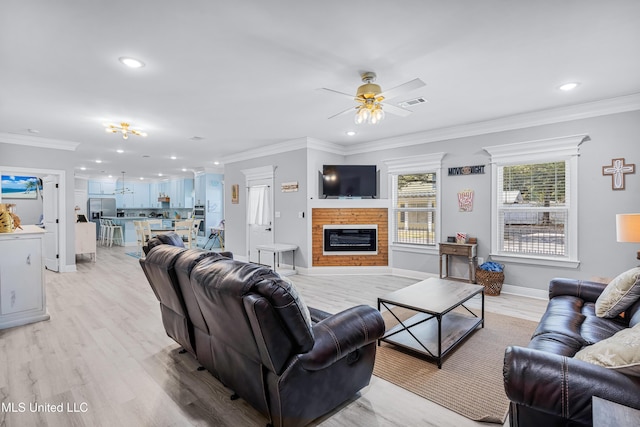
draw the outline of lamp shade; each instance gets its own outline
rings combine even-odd
[[[640,242],[640,213],[636,213],[632,214],[616,214],[616,220],[617,242]]]

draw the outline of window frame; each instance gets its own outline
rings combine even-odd
[[[388,185],[390,194],[389,225],[389,245],[392,250],[400,250],[408,252],[425,253],[438,254],[438,245],[441,241],[440,237],[441,231],[441,209],[442,161],[445,153],[432,153],[434,154],[420,155],[386,160],[383,162],[387,165]],[[397,180],[399,175],[420,174],[426,173],[434,173],[436,180],[436,205],[433,209],[429,208],[424,209],[434,211],[436,217],[434,222],[435,232],[435,239],[434,244],[404,243],[400,242],[393,242],[393,236],[397,227],[395,213],[398,208],[397,203]]]
[[[577,268],[580,263],[578,256],[578,168],[579,146],[589,138],[585,135],[574,135],[570,136],[486,147],[482,148],[490,154],[492,191],[491,212],[491,259],[498,262],[512,262],[535,265],[541,265],[557,267]],[[568,184],[565,190],[569,201],[567,222],[565,226],[565,232],[566,252],[564,256],[549,256],[541,255],[508,253],[502,252],[503,240],[500,235],[500,202],[498,198],[498,168],[505,166],[556,162],[563,161],[568,169],[567,175]]]

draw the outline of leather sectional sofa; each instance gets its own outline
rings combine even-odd
[[[375,358],[376,340],[384,334],[384,322],[379,312],[370,306],[356,306],[334,315],[318,310],[308,309],[297,293],[291,282],[266,267],[234,260],[216,253],[183,247],[168,236],[161,242],[152,238],[140,263],[160,304],[163,324],[168,335],[197,358],[199,363],[234,393],[245,400],[268,418],[271,426],[302,426],[334,409],[369,384]]]
[[[602,343],[616,334],[640,324],[640,301],[636,301],[620,316],[605,318],[596,316],[596,302],[607,286],[607,284],[569,279],[555,279],[550,282],[548,306],[527,348],[513,346],[506,349],[504,364],[504,383],[506,393],[510,400],[510,425],[523,427],[534,426],[593,426],[592,409],[592,397],[595,396],[640,410],[640,376],[587,362],[574,357],[578,352],[597,343]],[[638,325],[633,332],[638,331]]]

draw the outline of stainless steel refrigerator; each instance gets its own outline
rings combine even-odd
[[[98,238],[100,225],[99,219],[103,217],[116,217],[116,202],[115,198],[89,198],[87,204],[87,210],[88,220],[96,223],[96,239]]]

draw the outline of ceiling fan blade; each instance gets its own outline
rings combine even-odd
[[[358,107],[356,106],[352,106],[345,110],[333,115],[327,118],[329,119],[352,112]]]
[[[325,91],[337,94],[343,96],[347,97],[351,100],[353,101],[355,98],[355,96],[353,95],[342,92],[327,88],[320,88],[316,90],[318,90]]]
[[[412,111],[389,104],[383,103],[382,102],[382,107],[385,112],[385,113],[389,113],[403,117],[409,116],[412,112]]]
[[[422,87],[426,85],[421,79],[417,78],[410,81],[400,85],[388,90],[382,92],[377,96],[382,96],[386,99],[391,99],[398,96],[415,89]]]

